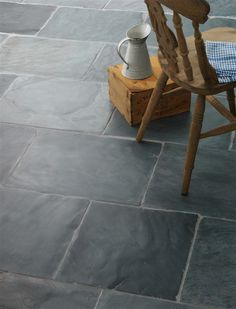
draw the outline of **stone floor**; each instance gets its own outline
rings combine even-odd
[[[0,222],[0,308],[11,309],[167,309],[236,308],[236,176],[233,172],[236,165],[236,142],[233,135],[226,135],[210,139],[201,143],[189,197],[180,197],[180,186],[186,142],[191,113],[153,122],[148,130],[145,143],[137,144],[134,139],[137,129],[129,126],[108,101],[106,66],[120,62],[115,51],[117,42],[124,37],[127,29],[132,25],[149,20],[142,0],[44,0],[0,1]],[[230,0],[211,0],[211,19],[202,28],[206,29],[214,26],[231,26],[236,28],[236,4]],[[208,106],[204,126],[208,128],[225,122]],[[148,41],[150,53],[156,52],[156,43],[152,33]],[[190,33],[190,28],[184,20],[185,33]]]

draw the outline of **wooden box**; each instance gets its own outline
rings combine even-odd
[[[160,74],[161,70],[156,56],[150,58],[153,70],[153,74],[151,77],[144,80],[131,80],[124,77],[121,72],[122,64],[109,67],[108,71],[109,93],[110,100],[113,104],[125,118],[130,125],[139,124],[145,111],[146,107],[156,83],[156,81]],[[191,98],[191,93],[178,87],[172,80],[168,80],[160,105],[156,110],[153,119],[157,119],[174,115],[189,111]]]

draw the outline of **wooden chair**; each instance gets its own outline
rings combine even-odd
[[[236,42],[236,29],[228,28],[216,28],[201,33],[198,25],[207,22],[210,5],[204,0],[145,0],[148,8],[149,14],[157,39],[159,45],[158,58],[162,69],[162,73],[156,85],[144,116],[136,138],[137,142],[140,142],[144,136],[144,132],[151,119],[157,104],[159,104],[162,93],[168,79],[172,79],[178,86],[197,94],[197,99],[191,125],[182,186],[182,195],[188,194],[192,171],[199,142],[200,139],[218,135],[235,130],[236,130],[236,123],[235,98],[234,89],[236,86],[236,82],[224,84],[220,84],[215,71],[208,61],[205,49],[204,40],[219,41],[227,41]],[[203,133],[201,132],[206,99],[215,109],[227,119],[230,123]],[[194,34],[192,37],[185,38],[182,27],[181,15],[191,20]],[[176,34],[169,29],[162,5],[164,5],[173,11],[173,22]],[[213,95],[226,91],[229,104],[229,110],[222,105]]]

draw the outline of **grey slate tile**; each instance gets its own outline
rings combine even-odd
[[[24,1],[22,0],[1,0],[1,2],[8,2],[17,3],[21,3]]]
[[[118,9],[121,10],[139,11],[147,11],[147,8],[143,0],[118,0],[120,1],[115,0],[111,0],[105,7],[105,9],[114,10]]]
[[[73,282],[77,282],[144,295],[155,296],[168,299],[175,299],[178,291],[185,266],[193,235],[197,216],[175,213],[170,213],[144,210],[139,208],[94,203],[91,207],[84,220],[77,239],[75,241],[57,277],[60,280]]]
[[[145,138],[158,141],[164,141],[176,143],[187,144],[188,142],[189,129],[191,121],[191,115],[195,105],[196,96],[192,96],[191,112],[184,113],[170,117],[154,120],[150,123],[145,134]],[[114,114],[105,131],[106,135],[118,136],[127,137],[135,137],[139,126],[131,127],[126,121],[120,113],[117,110]],[[209,103],[206,103],[206,108],[202,130],[206,131],[218,126],[226,124],[226,120],[217,112],[211,106]],[[230,144],[230,134],[223,135],[201,140],[200,143],[202,147],[208,147],[227,150]],[[225,97],[220,97],[221,102],[227,107],[227,102]]]
[[[34,129],[29,128],[25,128],[13,126],[2,124],[0,124],[0,149],[1,153],[0,158],[0,182],[3,182],[8,175],[11,170],[15,165],[20,157],[28,146],[36,132]]]
[[[89,8],[93,8],[102,9],[106,4],[109,0],[24,0],[24,3],[47,4],[45,5],[69,6],[78,7]]]
[[[236,251],[235,247],[236,239],[236,222],[230,222],[218,220],[204,219],[200,226],[189,269],[185,283],[182,298],[183,301],[189,301],[190,303],[211,305],[213,307],[232,309],[236,307],[236,295],[235,290],[236,274],[235,270],[236,266]]]
[[[110,201],[114,201],[139,204],[146,189],[146,187],[161,148],[160,144],[145,143],[140,145],[133,141],[106,138],[102,137],[81,135],[73,133],[51,133],[47,132],[41,134],[31,146],[21,163],[9,180],[8,184],[25,188],[30,188],[38,191],[86,197],[95,200]]]
[[[0,269],[8,271],[33,275],[44,277],[52,277],[58,266],[71,240],[73,233],[78,226],[88,205],[88,201],[73,198],[41,194],[32,192],[9,189],[0,189],[0,196],[1,203],[0,214],[0,240],[1,246],[0,265]]]
[[[172,141],[176,143],[187,143],[188,131],[191,119],[191,114],[188,112],[184,113],[170,117],[154,120],[150,123],[145,133],[144,138],[153,140],[158,141]],[[135,137],[138,131],[139,125],[130,126],[118,110],[116,110],[110,122],[105,131],[105,135],[117,136],[128,137]]]
[[[45,23],[53,12],[55,8],[48,6],[43,6],[23,5],[15,3],[0,2],[0,31],[2,32],[24,34],[34,34],[40,30],[40,29]]]
[[[109,66],[112,66],[117,64],[122,63],[122,61],[118,55],[117,50],[117,45],[106,44],[96,59],[89,68],[85,75],[84,75],[83,79],[89,81],[98,81],[103,82],[107,81],[108,78],[108,74],[107,70]],[[158,49],[152,48],[150,46],[149,51],[150,56],[156,54],[157,50]],[[122,52],[123,53],[125,54],[126,50],[125,46]]]
[[[14,80],[16,77],[16,75],[6,74],[0,74],[0,96],[2,96],[2,95],[7,89]],[[1,113],[0,114],[2,113],[2,105],[0,108]]]
[[[219,27],[230,27],[235,28],[236,26],[236,19],[218,18],[213,18],[209,20],[201,27],[202,31],[204,31],[212,28]],[[219,10],[219,15],[221,14]],[[235,5],[234,6],[235,8]]]
[[[99,291],[98,289],[82,286],[69,284],[65,284],[53,281],[23,276],[7,273],[0,273],[0,303],[2,308],[21,309],[42,309],[40,308],[49,309],[73,309],[77,308],[86,309],[94,309]]]
[[[140,11],[147,12],[147,7],[144,1],[145,0],[118,0],[120,1],[115,0],[111,0],[105,7],[104,9],[115,10],[123,10],[136,11]],[[163,6],[164,11],[169,12],[171,11],[167,8],[168,7]]]
[[[219,1],[213,0],[208,0],[209,5],[210,3],[211,8],[210,15],[213,16],[236,16],[236,8],[234,3],[230,0],[217,0]]]
[[[12,37],[2,47],[0,52],[1,56],[0,61],[0,70],[16,73],[26,73],[39,75],[75,78],[77,79],[82,77],[95,58],[100,49],[103,47],[103,44],[87,42],[77,42],[61,40],[51,40],[39,38],[25,37]]]
[[[1,106],[0,121],[38,126],[51,128],[86,131],[87,132],[101,132],[104,128],[109,119],[113,109],[108,100],[107,95],[107,84],[89,83],[63,79],[44,79],[36,77],[19,77],[8,92],[0,102]]]
[[[194,170],[192,176],[189,196],[185,197],[181,196],[181,190],[182,178],[185,156],[185,147],[181,145],[166,144],[162,153],[146,196],[144,204],[148,207],[160,209],[169,209],[176,210],[199,213],[205,216],[220,217],[225,218],[236,219],[235,196],[234,186],[236,179],[234,171],[236,164],[236,156],[234,152],[225,151],[202,148],[200,147],[198,152]]]
[[[130,27],[143,21],[143,13],[133,12],[96,10],[90,9],[64,8],[60,8],[46,26],[39,34],[41,36],[55,38],[73,39],[77,40],[90,41],[117,42],[121,40],[125,36],[126,32]],[[96,46],[98,43],[92,43]]]
[[[97,309],[111,309],[109,308],[116,309],[202,309],[207,308],[200,306],[197,307],[189,305],[176,303],[162,300],[154,299],[154,298],[128,294],[114,291],[104,291],[101,297],[97,306]]]

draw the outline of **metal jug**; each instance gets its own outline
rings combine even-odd
[[[117,52],[124,63],[122,69],[122,74],[126,77],[130,79],[144,79],[152,75],[152,70],[149,56],[146,44],[146,40],[151,32],[151,28],[149,24],[142,23],[144,24],[137,25],[133,27],[127,31],[127,37],[120,41],[117,48]],[[128,42],[127,50],[124,58],[121,53],[121,46],[126,42]]]

